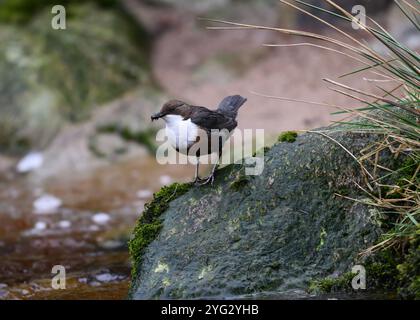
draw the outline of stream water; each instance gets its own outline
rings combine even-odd
[[[88,176],[68,178],[49,182],[41,187],[35,187],[27,183],[27,179],[11,174],[0,178],[0,299],[126,299],[129,285],[130,263],[127,247],[129,235],[144,205],[160,187],[173,181],[184,181],[189,179],[193,171],[188,166],[159,166],[153,157],[111,165]],[[52,269],[54,265],[64,266],[66,271],[66,290],[52,288]],[[44,196],[49,195],[61,203],[60,207],[42,212],[42,205],[46,206],[51,205],[51,198]],[[38,202],[38,208],[34,203],[41,198]]]

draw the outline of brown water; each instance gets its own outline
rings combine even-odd
[[[125,299],[129,289],[130,262],[126,243],[136,220],[152,193],[171,181],[184,181],[189,179],[193,172],[190,166],[159,166],[153,157],[140,160],[133,160],[109,166],[85,177],[56,179],[39,187],[30,186],[25,178],[12,175],[0,178],[0,299]],[[33,202],[43,194],[50,194],[62,200],[62,206],[50,214],[34,214]],[[53,265],[63,265],[66,269],[66,290],[56,290],[51,287],[52,269]],[[96,220],[92,218],[99,213],[104,213],[108,220]]]

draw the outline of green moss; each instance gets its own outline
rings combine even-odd
[[[272,148],[268,146],[264,146],[264,147],[260,149],[253,153],[252,157],[254,157],[258,155],[264,155]]]
[[[396,292],[399,285],[398,277],[397,264],[401,261],[402,257],[391,249],[379,252],[370,260],[366,264],[367,288],[371,290],[379,290],[377,289],[385,290],[389,292],[394,291]]]
[[[133,279],[136,278],[139,266],[141,262],[141,258],[146,248],[157,236],[162,227],[163,220],[159,217],[169,206],[169,202],[186,193],[190,189],[191,185],[190,183],[179,184],[181,183],[175,183],[169,186],[164,186],[161,190],[154,194],[153,200],[145,205],[144,211],[138,220],[131,239],[129,242],[129,250],[132,261],[133,261],[132,272]]]
[[[347,292],[352,290],[351,283],[352,279],[356,275],[351,272],[348,272],[336,278],[329,278],[331,277],[321,279],[317,279],[310,282],[308,289],[309,292],[315,294],[327,293],[338,292]]]
[[[282,133],[281,133],[278,138],[278,142],[287,142],[291,143],[295,142],[298,135],[297,132],[293,131],[286,131]]]
[[[399,291],[398,289],[402,284],[397,266],[400,263],[403,256],[397,254],[390,249],[379,252],[362,264],[365,268],[366,272],[366,291],[370,292],[381,291],[385,291],[390,293]],[[315,279],[310,282],[308,289],[309,292],[317,294],[323,293],[350,292],[355,292],[351,284],[353,278],[356,274],[351,272],[347,272],[335,278],[328,277],[321,279]]]
[[[420,300],[420,228],[418,228],[417,233],[414,239],[410,243],[410,248],[403,263],[399,264],[397,267],[398,273],[398,277],[400,284],[398,292],[401,297],[407,299],[413,299]]]
[[[239,170],[241,171],[238,171],[233,181],[230,183],[229,188],[230,189],[234,191],[239,191],[245,186],[249,183],[249,177],[245,175],[244,170]]]
[[[381,192],[376,192],[375,195],[384,197],[388,199],[401,199],[403,202],[406,197],[405,193],[409,190],[416,191],[420,182],[420,176],[416,174],[416,170],[420,164],[420,160],[414,156],[408,156],[401,162],[399,158],[394,160],[395,162],[394,167],[398,168],[390,174],[389,180],[388,184],[392,186],[384,185],[379,191]],[[411,183],[407,182],[411,180]]]
[[[326,235],[327,237],[327,231],[326,233],[325,228],[322,227],[321,229],[320,236],[320,241],[316,249],[316,251],[318,251],[324,246]]]

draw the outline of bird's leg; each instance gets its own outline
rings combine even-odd
[[[204,182],[202,183],[201,184],[201,185],[205,185],[209,183],[212,185],[213,185],[215,173],[215,171],[219,163],[222,152],[219,152],[217,161],[216,162],[212,168],[211,173],[207,178],[200,180]]]
[[[199,177],[199,159],[197,156],[197,161],[195,171],[195,177],[193,183],[195,184],[199,184],[197,183],[203,180]]]

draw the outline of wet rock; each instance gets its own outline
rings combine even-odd
[[[61,220],[63,221],[59,221],[58,224],[59,228],[63,229],[67,229],[71,227],[72,223],[70,221],[66,220]]]
[[[98,231],[101,229],[96,225],[92,225],[88,227],[89,231],[94,232]]]
[[[34,230],[39,231],[45,230],[47,227],[47,226],[46,222],[40,221],[36,223],[35,222],[34,229]]]
[[[171,183],[172,182],[172,178],[171,177],[167,175],[162,175],[164,176],[161,176],[160,175],[159,180],[162,185],[166,185]]]
[[[98,280],[100,282],[111,282],[119,280],[123,277],[122,276],[114,274],[108,273],[103,273],[95,276],[96,280]]]
[[[35,214],[50,214],[56,212],[58,208],[62,205],[62,200],[52,195],[46,194],[40,197],[34,201],[33,205]]]
[[[0,289],[0,299],[5,299],[9,296],[9,292],[6,290],[4,290]]]
[[[149,198],[153,195],[152,191],[147,189],[143,190],[139,190],[136,194],[137,197],[142,199]]]
[[[43,162],[43,157],[42,153],[38,152],[31,152],[21,159],[18,163],[16,167],[17,172],[22,173],[24,173],[32,171],[41,167]]]
[[[92,221],[98,224],[105,224],[109,222],[111,218],[109,214],[105,213],[98,213],[92,216]]]
[[[130,246],[134,261],[131,297],[135,299],[166,298],[186,298],[260,296],[279,296],[291,291],[305,292],[311,279],[349,272],[358,259],[358,253],[376,241],[381,232],[379,226],[366,206],[339,196],[339,194],[358,199],[366,196],[354,185],[363,181],[360,168],[353,158],[339,146],[319,134],[309,133],[299,135],[293,143],[279,142],[265,153],[263,174],[256,176],[246,176],[242,183],[233,185],[234,181],[245,174],[243,165],[231,165],[217,171],[215,185],[190,189],[187,193],[176,198],[174,190],[169,190],[168,198],[155,198],[153,204],[146,205],[145,216],[137,227]],[[330,135],[355,154],[374,139],[367,135],[335,132]]]
[[[125,244],[124,242],[116,240],[108,240],[98,244],[100,247],[109,250],[113,250],[119,248],[123,248]]]

